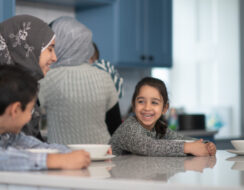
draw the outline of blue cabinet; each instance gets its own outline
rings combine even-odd
[[[15,0],[0,0],[0,22],[1,22],[15,15]]]
[[[86,10],[76,10],[77,19],[89,27],[93,32],[94,36],[94,40],[98,45],[102,58],[109,60],[118,67],[170,67],[172,66],[172,0],[118,0],[112,4],[92,9]]]

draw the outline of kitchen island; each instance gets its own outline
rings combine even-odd
[[[21,189],[36,190],[42,189],[55,190],[60,189],[64,190],[79,189],[138,189],[142,190],[147,189],[175,189],[179,190],[188,189],[202,189],[206,190],[211,189],[244,189],[244,156],[237,156],[222,150],[217,152],[216,157],[194,157],[190,156],[186,157],[149,157],[130,155],[116,157],[106,161],[95,161],[86,169],[73,171],[69,170],[64,171],[56,170],[33,172],[10,172],[4,171],[0,172],[0,189]]]

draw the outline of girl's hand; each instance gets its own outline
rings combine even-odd
[[[203,139],[199,139],[201,140],[194,141],[196,142],[184,143],[184,153],[189,154],[191,154],[197,156],[208,156],[210,155],[208,149],[208,145],[204,143],[203,144]]]
[[[216,157],[214,156],[210,156],[206,157],[187,157],[187,158],[184,162],[184,166],[185,170],[191,170],[195,171],[204,172],[202,171],[206,168],[213,168],[215,166],[216,162]]]
[[[214,156],[216,153],[216,147],[214,143],[210,142],[208,143],[206,143],[208,151],[211,156]]]
[[[110,147],[107,152],[107,154],[113,155],[112,154],[112,148]]]

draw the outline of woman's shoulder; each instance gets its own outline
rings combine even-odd
[[[113,82],[109,73],[94,66],[95,65],[87,64],[82,64],[84,65],[80,65],[78,69],[79,69],[79,73],[84,73],[84,75],[88,75],[88,74],[95,77],[96,78],[100,80],[102,81],[100,82],[111,82],[112,85],[113,83]]]
[[[118,79],[120,78],[118,71],[115,69],[114,65],[113,65],[108,61],[102,60],[98,60],[100,61],[96,61],[92,66],[96,68],[104,73],[107,73],[112,79],[113,81],[115,78]]]
[[[74,66],[66,66],[55,68],[53,68],[48,72],[46,77],[52,77],[57,75],[61,76],[60,75],[65,78],[66,77],[70,78],[79,77],[84,77],[95,78],[93,79],[99,78],[99,80],[105,80],[110,78],[110,76],[108,73],[101,70],[95,67],[88,63],[86,64],[85,64]]]

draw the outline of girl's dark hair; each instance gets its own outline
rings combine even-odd
[[[147,85],[156,88],[160,94],[163,98],[164,103],[163,107],[168,106],[169,104],[168,94],[167,91],[166,86],[164,82],[158,79],[151,77],[146,77],[137,83],[132,99],[132,105],[134,110],[135,106],[135,101],[140,91],[141,87]],[[167,127],[167,123],[163,116],[161,116],[155,125],[155,129],[157,134],[157,136],[162,137],[165,135]]]
[[[20,102],[21,104],[21,108],[24,112],[27,104],[37,96],[38,90],[38,83],[36,79],[32,76],[30,74],[28,71],[24,70],[24,68],[18,66],[0,65],[0,93],[1,91],[0,100],[0,116],[4,113],[6,108],[11,104],[15,102]]]

